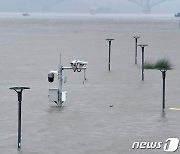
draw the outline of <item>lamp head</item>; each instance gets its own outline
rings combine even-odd
[[[137,46],[141,46],[139,47],[143,48],[145,47],[149,45],[146,44],[141,44]]]

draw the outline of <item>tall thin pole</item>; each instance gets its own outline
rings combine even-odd
[[[179,30],[180,28],[180,13],[174,14],[176,15],[174,16],[179,18]]]
[[[162,101],[163,99],[162,104],[162,110],[164,113],[165,109],[165,82],[166,74],[166,70],[162,70],[164,71],[160,71],[162,72],[163,84],[163,98]]]
[[[137,39],[135,39],[135,64],[137,64]]]
[[[58,104],[61,108],[62,106],[62,80],[63,82],[62,73],[63,67],[61,63],[61,52],[60,54],[60,60],[58,72],[58,101],[57,106]]]
[[[22,94],[22,89],[19,93],[18,91],[18,149],[22,148],[21,147],[21,108]]]
[[[18,150],[20,150],[21,146],[21,109],[22,95],[22,91],[25,89],[31,89],[28,87],[12,87],[8,89],[15,90],[17,92],[18,96]]]
[[[144,44],[142,45],[137,45],[140,46],[142,49],[142,81],[144,81],[144,48],[147,46],[149,46]]]
[[[110,68],[111,62],[111,41],[115,39],[106,39],[109,43],[109,51],[108,58],[109,56],[108,61],[108,69],[110,72],[111,66]]]
[[[111,53],[111,41],[109,41],[109,61],[108,65],[109,63],[108,68],[109,72],[110,70],[110,65],[111,55],[110,51]]]
[[[142,81],[144,81],[144,47],[142,47]]]
[[[137,64],[137,49],[138,45],[137,40],[141,37],[137,36],[134,36],[135,40],[135,64]]]
[[[58,73],[58,80],[59,84],[57,85],[59,85],[58,90],[58,105],[61,106],[62,106],[62,79],[63,81],[62,74],[62,66],[60,63]]]

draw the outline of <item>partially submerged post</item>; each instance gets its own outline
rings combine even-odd
[[[140,44],[142,45],[137,45],[140,46],[142,49],[142,81],[144,81],[144,48],[149,45],[145,44]]]
[[[175,17],[179,18],[179,29],[180,27],[180,13],[178,13],[174,15]]]
[[[169,70],[173,69],[172,65],[169,60],[164,58],[165,59],[160,59],[156,62],[154,63],[146,62],[144,68],[147,69],[156,69],[161,71],[162,72],[163,86],[163,91],[162,106],[162,113],[164,116],[165,112],[165,82],[166,74],[167,70]]]
[[[138,45],[137,40],[141,37],[137,36],[133,36],[133,37],[135,40],[135,64],[137,64],[137,49]]]
[[[12,87],[8,89],[15,90],[17,92],[18,96],[18,103],[19,101],[18,106],[18,149],[22,148],[21,147],[21,107],[22,95],[22,91],[25,89],[31,89],[28,87]]]
[[[111,41],[115,40],[113,39],[106,39],[109,43],[109,55],[108,68],[109,72],[110,70],[110,66],[111,54]]]
[[[165,83],[166,73],[167,69],[165,67],[164,69],[160,69],[161,73],[162,71],[163,85],[163,92],[162,105],[162,111],[164,114],[165,110]]]
[[[86,65],[89,63],[87,62],[77,60],[73,60],[70,64],[71,64],[71,67],[65,67],[60,64],[58,70],[56,71],[51,70],[48,75],[48,80],[49,82],[53,82],[54,80],[54,74],[56,74],[58,78],[58,88],[50,88],[49,91],[49,97],[50,101],[54,102],[59,106],[61,107],[63,102],[67,101],[66,100],[67,91],[66,93],[66,91],[62,91],[62,87],[63,81],[62,71],[65,70],[71,69],[75,72],[78,71],[76,72],[81,72],[81,70],[84,70],[84,80],[86,81],[85,75]]]

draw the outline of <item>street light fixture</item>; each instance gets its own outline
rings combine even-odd
[[[162,72],[163,84],[163,92],[162,105],[162,113],[166,112],[165,111],[165,83],[166,73],[168,69],[166,68],[160,68],[162,69],[158,69]]]
[[[17,92],[18,96],[18,103],[19,101],[18,106],[18,149],[22,148],[21,147],[21,107],[22,95],[22,91],[25,89],[31,89],[28,87],[12,87],[8,89],[13,90],[15,90]]]
[[[115,40],[113,39],[106,39],[109,43],[109,55],[108,68],[109,72],[110,70],[110,61],[111,59],[110,60],[111,56],[110,53],[111,55],[111,41]]]
[[[179,29],[180,27],[180,13],[176,13],[178,14],[175,14],[175,17],[179,18]]]
[[[135,64],[137,64],[137,49],[138,45],[137,40],[141,37],[137,36],[133,36],[133,37],[135,40]]]
[[[140,44],[142,45],[137,45],[140,46],[142,49],[142,81],[144,81],[144,48],[149,45],[145,44]]]
[[[161,71],[162,72],[163,84],[163,92],[162,107],[162,116],[165,116],[165,82],[166,74],[167,70],[172,70],[173,68],[173,66],[169,60],[165,58],[161,59],[160,58],[157,62],[153,63],[150,62],[146,63],[145,64],[144,68],[147,69],[156,69]]]

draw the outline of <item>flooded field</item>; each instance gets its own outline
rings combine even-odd
[[[180,33],[178,26],[178,20],[171,16],[112,16],[53,16],[37,15],[33,14],[28,17],[24,17],[20,15],[1,15],[0,18],[0,86],[0,114],[1,118],[0,123],[0,153],[5,154],[98,154],[161,154],[165,153],[163,149],[166,139],[174,137],[180,139],[180,111],[170,110],[168,108],[180,108]],[[58,69],[60,52],[63,66],[70,66],[70,62],[75,59],[83,60],[88,62],[86,76],[89,81],[83,84],[84,78],[83,72],[79,73],[75,73],[71,70],[63,71],[63,76],[67,77],[67,81],[62,88],[68,92],[67,102],[64,103],[62,108],[56,107],[55,103],[49,102],[48,93],[49,88],[57,87],[57,77],[54,83],[47,82],[47,75],[49,71]],[[134,35],[138,35],[141,37],[138,41],[139,44],[144,43],[149,45],[145,49],[145,60],[155,60],[166,57],[174,64],[174,70],[167,71],[166,84],[166,116],[161,116],[162,106],[162,75],[160,71],[156,70],[145,70],[145,81],[141,82],[141,50],[139,47],[138,56],[138,65],[134,64],[135,47]],[[17,112],[18,108],[17,95],[14,91],[8,89],[13,86],[28,86],[32,89],[23,91],[22,112],[22,148],[19,152],[17,149]],[[158,149],[132,149],[133,142],[163,142],[162,148]],[[111,50],[111,72],[108,71],[108,45],[107,38],[114,38]]]

